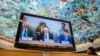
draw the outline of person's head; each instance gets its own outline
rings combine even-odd
[[[66,35],[70,34],[69,33],[67,29],[64,29],[64,34]]]
[[[24,26],[25,29],[28,29],[29,28],[29,24],[27,23],[25,23]]]
[[[94,48],[93,47],[89,47],[87,51],[87,54],[92,55],[97,55]]]
[[[50,32],[49,31],[49,30],[46,26],[44,29],[45,34],[46,33]]]
[[[38,25],[45,27],[46,27],[46,23],[44,22],[40,22],[40,24]]]
[[[23,22],[26,22],[26,17],[23,17]]]
[[[61,23],[63,29],[64,27],[65,29],[65,23]]]

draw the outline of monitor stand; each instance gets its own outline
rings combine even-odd
[[[43,51],[43,56],[49,56],[49,51]]]

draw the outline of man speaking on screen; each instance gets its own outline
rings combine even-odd
[[[45,27],[43,32],[41,32],[40,36],[41,34],[41,40],[45,42],[55,42],[53,40],[53,36],[51,32],[50,34],[48,27]]]
[[[59,43],[63,44],[67,44],[72,45],[71,35],[70,37],[69,33],[67,29],[64,29],[64,31],[61,35],[60,33],[59,39]]]

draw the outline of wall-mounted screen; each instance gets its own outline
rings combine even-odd
[[[57,51],[55,50],[60,51],[60,50],[63,51],[70,51],[75,50],[75,46],[73,36],[71,24],[69,21],[65,21],[52,18],[40,16],[26,13],[21,13],[20,19],[19,22],[17,34],[16,36],[15,47],[20,48],[28,49],[43,50],[52,50]]]

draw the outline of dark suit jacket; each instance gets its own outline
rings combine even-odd
[[[28,37],[33,37],[33,31],[30,29],[28,29],[27,34]]]
[[[28,37],[32,37],[33,38],[34,37],[34,33],[33,33],[32,29],[28,28],[27,31],[27,35]],[[23,31],[23,27],[20,33],[22,34],[20,35],[22,38]]]
[[[44,41],[44,32],[41,32],[40,35],[40,36],[41,39],[39,39]],[[53,37],[52,33],[49,32],[49,39],[53,39]]]
[[[41,27],[39,26],[38,25],[35,32],[36,36],[36,40],[40,40],[41,38],[40,39]],[[38,32],[40,33],[37,33]]]

